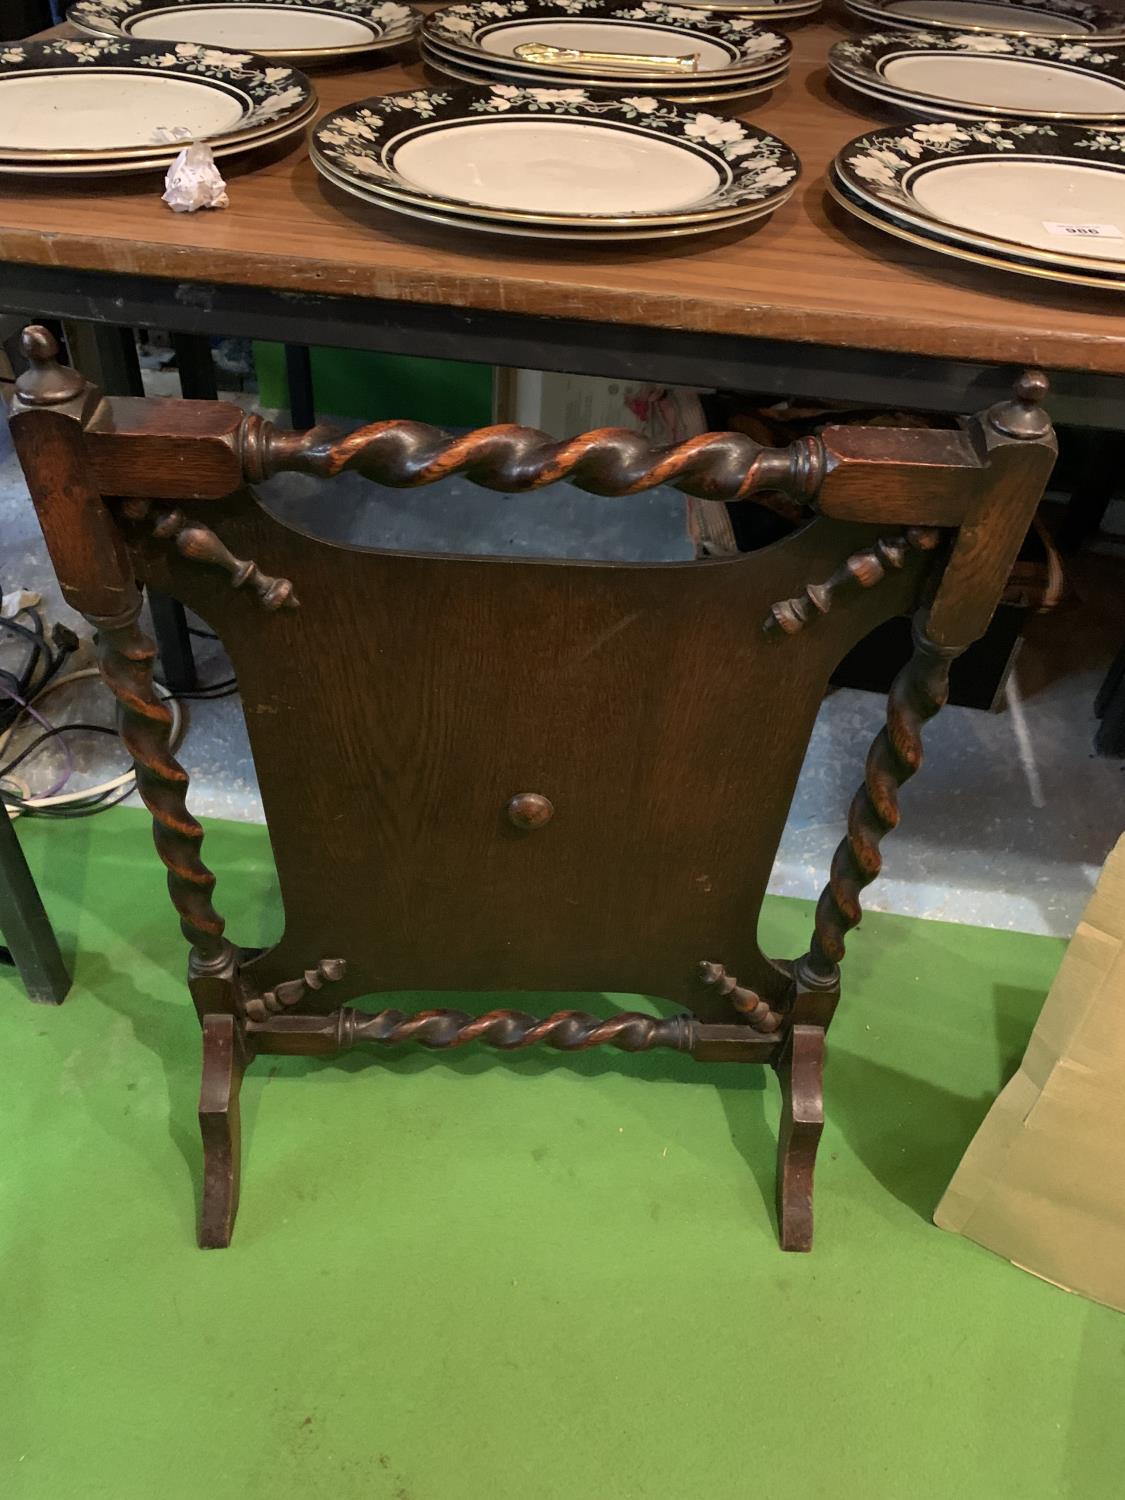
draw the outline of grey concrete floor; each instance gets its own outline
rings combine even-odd
[[[1078,598],[1061,613],[1032,620],[1003,708],[997,714],[950,707],[927,727],[925,771],[902,791],[902,826],[886,841],[884,875],[867,894],[867,908],[1040,933],[1070,935],[1109,849],[1125,826],[1125,771],[1121,762],[1093,757],[1093,696],[1125,629],[1120,600],[1121,559],[1086,558]],[[338,540],[412,549],[671,560],[691,556],[678,495],[661,491],[627,501],[605,501],[560,485],[533,497],[496,496],[458,479],[423,492],[388,491],[346,475],[336,481],[329,507],[321,483],[286,475],[262,489],[268,504],[287,519]],[[822,706],[776,862],[770,890],[806,898],[819,894],[872,738],[883,720],[883,701],[874,695],[839,689]],[[180,756],[192,774],[192,807],[197,813],[260,822],[262,811],[239,703],[233,698],[191,704],[190,726]],[[42,594],[50,618],[90,632],[62,603],[5,429],[0,428],[0,577],[5,593],[21,587]],[[122,765],[119,745],[102,737],[74,735],[75,787],[94,784]],[[112,721],[112,705],[99,683],[78,684],[50,703],[49,718]],[[216,643],[199,640],[198,658],[204,683],[226,678],[230,671]],[[44,787],[63,762],[50,746],[31,767],[32,789]]]

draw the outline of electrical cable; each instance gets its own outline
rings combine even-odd
[[[69,793],[62,792],[26,797],[9,792],[2,795],[11,817],[27,813],[63,816],[75,815],[81,808],[96,811],[121,801],[131,793],[135,785],[135,770],[131,767],[124,772],[92,787]],[[155,690],[168,704],[172,719],[170,730],[169,747],[172,754],[177,749],[186,726],[186,715],[173,695],[160,684],[154,684]],[[90,667],[55,678],[37,693],[28,705],[28,712],[45,696],[59,688],[77,681],[101,677],[98,668]],[[0,738],[0,750],[7,743],[12,731],[8,729]],[[47,724],[48,730],[63,731],[72,726]],[[37,712],[32,716],[46,724]]]
[[[31,703],[13,689],[0,682],[0,693],[19,706],[19,708],[50,734],[54,728]],[[69,746],[63,741],[62,746],[65,763],[65,767],[43,796],[51,798],[60,793],[75,770],[73,756]],[[19,721],[17,715],[12,727]]]
[[[237,692],[237,678],[233,676],[196,690],[182,692],[171,695],[180,700],[193,700],[204,701],[229,696]]]
[[[28,613],[35,624],[23,625],[15,618],[0,617],[0,624],[28,641],[32,654],[19,675],[0,670],[0,699],[7,696],[15,710],[8,724],[0,701],[0,753],[4,751],[24,714],[40,725],[43,731],[0,769],[0,799],[10,817],[34,815],[66,818],[90,815],[122,802],[135,790],[135,772],[132,768],[97,785],[72,792],[62,791],[76,768],[65,736],[73,731],[117,735],[116,728],[77,721],[52,725],[36,705],[52,691],[72,683],[101,676],[94,666],[58,676],[65,659],[78,647],[78,638],[63,627],[57,625],[48,644],[40,611],[29,605],[16,614]],[[186,725],[186,715],[178,700],[211,701],[237,693],[237,679],[233,675],[194,691],[174,694],[157,681],[153,689],[167,702],[172,716],[169,745],[173,752],[179,747]],[[28,782],[11,774],[52,739],[59,739],[67,763],[63,773],[44,794],[32,794]],[[189,627],[193,635],[216,640],[214,633]]]
[[[7,696],[16,703],[16,712],[10,714],[0,705],[0,729],[10,727],[19,717],[19,698],[29,699],[58,673],[64,662],[78,647],[78,638],[68,628],[56,625],[50,644],[45,637],[43,620],[39,610],[34,605],[25,605],[12,616],[0,616],[0,628],[26,639],[33,651],[21,673],[17,674],[0,669],[0,678],[10,684],[12,690]],[[20,623],[19,615],[28,614],[34,623],[31,627]],[[37,675],[40,664],[44,669]]]
[[[11,761],[0,767],[0,779],[6,779],[15,769],[32,755],[45,743],[57,736],[78,731],[103,734],[117,738],[117,730],[111,726],[75,721],[70,721],[50,728],[38,736]]]

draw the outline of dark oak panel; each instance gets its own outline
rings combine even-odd
[[[291,581],[302,607],[283,616],[263,613],[249,596],[153,541],[140,554],[144,581],[185,601],[225,638],[237,673],[283,887],[287,930],[280,946],[244,971],[265,989],[329,955],[348,957],[348,976],[311,1008],[384,989],[632,990],[685,1001],[700,960],[719,959],[748,985],[779,996],[788,982],[760,960],[755,939],[756,918],[813,719],[835,663],[874,624],[911,606],[928,560],[920,555],[833,620],[776,640],[763,629],[772,604],[876,538],[876,529],[821,520],[763,553],[697,563],[631,567],[389,555],[343,548],[299,534],[249,503],[199,509],[234,552]],[[556,810],[549,824],[526,835],[511,827],[508,799],[526,790],[547,795]]]

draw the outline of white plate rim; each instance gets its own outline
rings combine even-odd
[[[830,67],[829,76],[865,98],[869,98],[920,119],[939,122],[947,119],[968,122],[996,118],[1012,123],[1023,121],[1064,125],[1117,128],[1125,122],[1125,107],[1120,115],[1093,116],[1011,110],[990,106],[975,109],[968,105],[948,103],[925,96],[896,92],[888,87],[879,88],[835,71]]]
[[[612,229],[575,233],[530,223],[525,226],[510,220],[486,221],[425,209],[397,198],[362,191],[355,185],[333,174],[320,172],[326,181],[371,206],[419,220],[444,226],[513,237],[538,239],[559,243],[636,243],[650,240],[687,237],[756,222],[770,217],[783,203],[772,204],[767,209],[717,221],[712,220],[665,228],[654,228],[640,224],[632,233]]]
[[[921,229],[957,235],[972,243],[978,241],[990,248],[1011,250],[1064,265],[1076,263],[1072,253],[1030,245],[1016,237],[1007,238],[964,228],[928,213],[909,189],[918,176],[958,162],[990,159],[1006,163],[1029,158],[1114,170],[1125,177],[1125,137],[1085,127],[1070,127],[1060,133],[1058,127],[984,120],[964,124],[952,122],[907,125],[899,130],[885,129],[860,135],[838,152],[831,166],[844,189],[870,203],[876,211],[903,214]],[[1088,262],[1104,270],[1114,263],[1103,258]],[[1123,242],[1121,268],[1125,277],[1125,246]]]
[[[41,176],[50,178],[103,177],[166,171],[184,146],[174,144],[166,148],[168,155],[155,159],[118,158],[112,159],[99,158],[78,164],[67,162],[17,163],[6,159],[0,159],[0,177]],[[309,117],[302,117],[256,137],[213,147],[215,159],[227,159],[259,149],[304,132],[309,122]]]
[[[48,168],[54,164],[92,165],[100,160],[109,163],[117,161],[142,161],[150,159],[171,159],[191,141],[183,141],[140,147],[135,151],[84,152],[42,153],[30,158],[28,153],[22,153],[14,149],[0,149],[0,161],[23,166],[28,172],[40,165]],[[314,99],[303,113],[286,121],[262,126],[230,143],[237,147],[250,146],[264,138],[273,138],[280,129],[293,129],[309,125],[317,115],[318,102]],[[211,147],[216,155],[227,147],[221,142]]]
[[[345,46],[293,49],[256,48],[255,55],[275,60],[290,60],[306,63],[356,56],[397,46],[415,34],[421,26],[422,12],[397,0],[289,0],[249,0],[258,6],[300,9],[303,5],[310,11],[331,9],[369,25],[374,24],[373,13],[382,10],[403,11],[393,26],[383,28],[370,40]],[[100,36],[132,37],[117,16],[127,20],[134,13],[161,9],[192,8],[206,9],[217,0],[75,0],[66,11],[67,21],[87,35]]]
[[[544,89],[494,84],[421,90],[363,100],[326,114],[313,128],[309,144],[339,172],[366,187],[388,181],[413,199],[435,204],[440,211],[457,210],[463,202],[422,190],[398,177],[393,170],[394,150],[423,130],[437,130],[447,124],[461,126],[475,120],[586,121],[636,134],[649,134],[709,161],[721,180],[712,198],[716,207],[767,201],[800,178],[800,159],[784,141],[750,123],[716,116],[693,107],[687,109],[642,93],[626,98],[586,89]],[[702,204],[683,204],[683,211],[700,211]]]
[[[893,220],[871,212],[866,212],[837,186],[830,171],[826,176],[826,191],[829,197],[859,221],[940,255],[1022,275],[1028,275],[1057,283],[1120,292],[1125,286],[1125,281],[1102,276],[1084,276],[1073,270],[1068,274],[1065,268],[1054,269],[1048,266],[1034,266],[987,255],[968,246],[961,246],[929,237]]]
[[[1043,264],[1086,269],[1105,275],[1116,270],[1114,261],[1051,252],[1035,247],[1026,247],[1016,242],[963,229],[938,219],[924,219],[887,206],[855,191],[852,184],[843,182],[833,162],[829,169],[829,178],[848,200],[858,200],[859,207],[866,205],[874,216],[896,220],[926,237],[947,238],[996,255],[999,260],[1012,255],[1037,259]],[[1125,262],[1122,262],[1121,283],[1125,287]]]
[[[750,99],[769,92],[788,76],[788,68],[784,66],[775,72],[743,81],[733,79],[726,87],[712,91],[689,92],[692,86],[685,83],[672,92],[665,84],[653,91],[651,80],[631,80],[621,77],[583,80],[589,88],[620,94],[652,91],[668,102],[688,104],[706,102],[716,103],[736,99]],[[474,67],[437,51],[424,40],[419,51],[422,61],[446,76],[478,85],[510,82],[512,77],[502,69],[493,71]],[[538,73],[527,78],[530,85],[550,87],[558,82],[557,77]]]
[[[638,215],[634,218],[606,216],[597,218],[597,227],[616,228],[674,226],[679,223],[741,221],[747,216],[747,210],[743,208],[717,210],[712,213],[673,215],[664,214]],[[450,216],[491,219],[497,222],[539,224],[549,227],[591,227],[591,216],[571,216],[492,209],[476,205],[467,205],[462,209],[449,209]],[[319,174],[340,186],[354,186],[358,196],[365,196],[363,187],[339,174],[310,146],[310,158]],[[795,183],[779,197],[755,206],[754,213],[771,214],[791,197],[796,188]],[[380,202],[390,197],[412,202],[411,196],[382,185],[365,194]]]
[[[717,3],[713,0],[674,0],[677,4],[696,9],[710,10],[719,15],[738,15],[749,19],[768,20],[774,17],[782,19],[810,14],[822,8],[824,0],[779,0],[778,5],[766,0],[748,0],[744,3],[736,3],[732,0],[727,0],[723,3]]]
[[[507,57],[486,53],[467,55],[423,33],[419,38],[420,50],[435,53],[458,65],[480,72],[489,72],[503,81],[518,83],[523,80],[568,86],[601,87],[600,81],[593,76],[569,71],[563,67],[553,70],[526,63],[513,67]],[[742,81],[751,82],[760,77],[780,77],[788,73],[790,58],[781,62],[750,70],[712,70],[674,77],[637,74],[616,74],[612,85],[641,86],[668,96],[680,89],[696,86],[722,87]]]
[[[420,48],[436,52],[453,62],[480,71],[489,70],[503,74],[507,81],[518,83],[524,78],[539,80],[546,77],[554,84],[596,87],[595,80],[589,75],[570,72],[564,66],[550,71],[545,65],[520,64],[518,68],[511,66],[511,59],[498,55],[484,53],[468,55],[422,33],[419,39]],[[783,75],[789,70],[790,58],[786,57],[782,62],[745,70],[711,70],[671,77],[665,75],[617,74],[617,81],[642,85],[657,89],[660,93],[697,84],[707,86],[725,87],[729,83]]]
[[[921,17],[904,15],[889,9],[894,0],[843,0],[847,9],[857,15],[880,24],[891,24],[911,29],[928,30],[939,28],[945,31],[1022,36],[1047,34],[1021,30],[1013,25],[976,23],[968,21],[928,20]],[[1110,11],[1102,6],[1087,4],[1085,0],[997,0],[997,4],[1050,14],[1068,15],[1083,20],[1096,16],[1107,23],[1104,29],[1093,27],[1087,31],[1070,34],[1069,40],[1078,41],[1093,39],[1102,45],[1125,40],[1125,17]],[[1053,40],[1064,39],[1060,34],[1051,34]],[[977,3],[989,3],[989,0],[977,0]],[[693,0],[681,0],[689,5]]]
[[[1108,79],[1125,87],[1125,54],[1115,48],[1103,54],[1080,41],[1033,36],[948,32],[935,28],[931,31],[882,32],[836,42],[828,51],[829,72],[840,79],[883,90],[892,95],[924,102],[931,107],[982,112],[986,115],[1065,120],[1104,120],[1118,117],[1118,112],[1041,111],[985,104],[976,107],[970,102],[900,88],[885,77],[885,65],[908,56],[941,54],[952,59],[983,56],[1033,62],[1079,76]],[[1125,117],[1125,98],[1120,113]]]
[[[189,44],[164,45],[108,38],[61,39],[0,44],[0,89],[6,77],[40,76],[46,79],[71,70],[103,74],[113,72],[141,72],[153,76],[185,78],[198,83],[210,83],[227,96],[239,98],[250,107],[238,125],[201,139],[212,145],[239,139],[265,125],[288,123],[307,112],[318,96],[309,78],[288,64],[265,65],[254,55],[206,49]],[[70,149],[64,152],[45,149],[4,147],[5,153],[20,159],[88,160],[92,152]],[[149,148],[133,146],[96,149],[98,157],[127,156]]]
[[[789,60],[794,46],[788,37],[764,30],[753,17],[724,18],[702,9],[685,18],[684,8],[658,0],[646,0],[624,9],[618,0],[481,0],[477,3],[444,6],[423,18],[421,36],[442,42],[447,48],[475,59],[500,56],[474,44],[476,37],[515,23],[530,25],[547,17],[557,24],[605,21],[667,31],[670,37],[691,32],[728,52],[730,65],[706,71],[719,79],[739,69],[769,67]],[[530,66],[519,58],[505,58],[516,72]],[[560,69],[559,76],[577,76]]]

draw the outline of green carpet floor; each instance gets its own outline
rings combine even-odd
[[[668,1052],[645,1057],[404,1053],[386,1062],[259,1059],[245,1083],[246,1172],[235,1246],[223,1253],[195,1249],[197,1031],[179,976],[185,959],[141,812],[120,811],[63,825],[21,824],[21,834],[77,977],[61,1011],[29,1006],[13,979],[0,979],[0,1337],[0,1494],[13,1500],[278,1500],[448,1500],[802,1497],[987,1500],[1120,1496],[1125,1485],[1125,1318],[1044,1284],[929,1223],[934,1205],[987,1106],[1019,1058],[1064,947],[1059,941],[872,915],[851,941],[845,998],[830,1045],[829,1113],[819,1164],[817,1246],[811,1257],[784,1256],[775,1248],[772,1201],[776,1085],[763,1069],[702,1066]],[[206,843],[233,936],[249,944],[272,937],[272,878],[263,829],[218,823]],[[771,951],[797,953],[809,932],[806,904],[771,901],[763,934]]]

